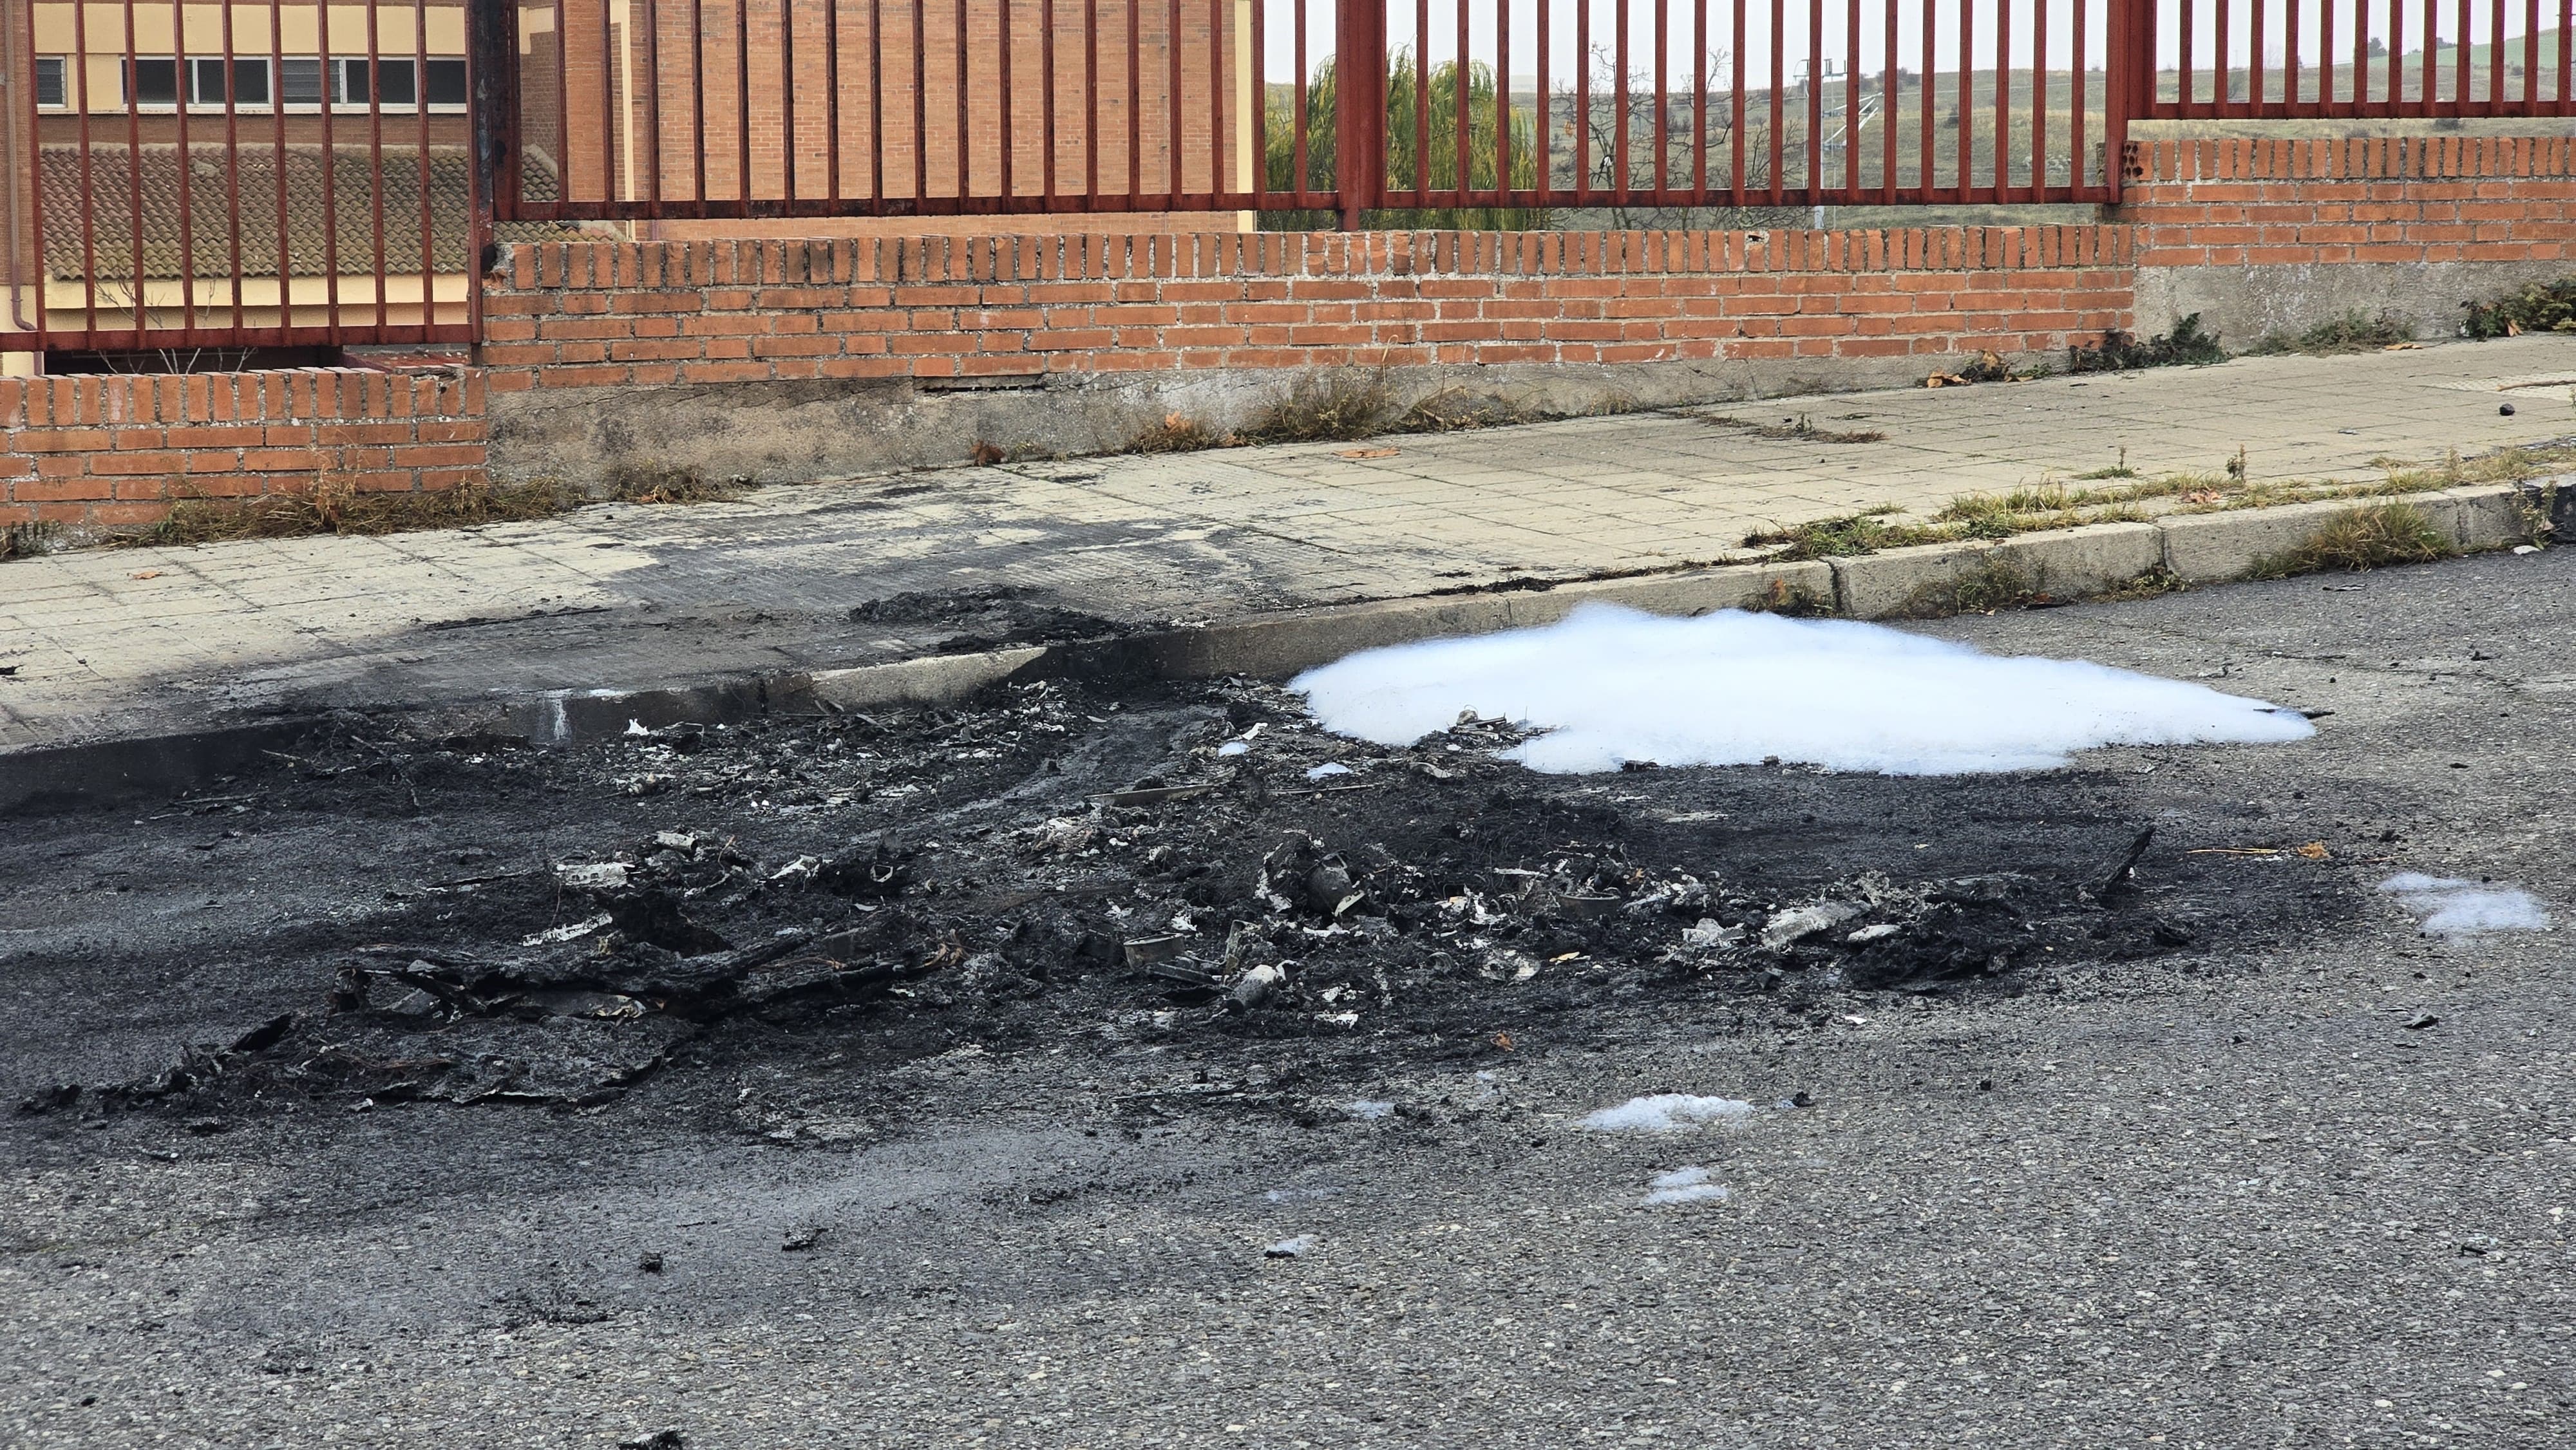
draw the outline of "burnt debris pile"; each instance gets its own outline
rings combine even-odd
[[[782,1032],[896,1030],[936,1047],[1210,1036],[1473,1041],[1540,1018],[1565,1023],[1661,992],[1756,1014],[1804,1014],[1831,993],[2020,991],[2033,964],[2136,957],[2188,945],[2187,907],[2131,879],[2130,825],[2075,821],[2049,850],[1969,840],[1915,854],[1932,821],[1890,823],[1885,780],[1764,767],[1543,777],[1496,756],[1523,737],[1506,723],[1471,718],[1403,749],[1364,745],[1323,733],[1276,687],[1237,681],[1107,696],[1057,681],[1006,686],[973,710],[772,719],[743,726],[643,728],[599,745],[546,753],[484,741],[320,740],[291,754],[267,788],[280,808],[467,817],[543,816],[520,856],[489,835],[443,859],[478,865],[462,878],[415,869],[355,942],[311,959],[313,1003],[132,1083],[36,1092],[28,1111],[157,1103],[177,1111],[217,1095],[311,1095],[340,1101],[584,1104],[617,1094],[690,1052],[776,1047]],[[1816,820],[1842,791],[1844,820]]]

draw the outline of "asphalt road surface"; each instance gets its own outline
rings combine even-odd
[[[2287,746],[2103,750],[2079,763],[2107,818],[2156,824],[2169,849],[2298,848],[2189,858],[2227,889],[2325,905],[2272,931],[2135,963],[2073,964],[2030,991],[1825,993],[1794,1017],[1679,996],[1340,1053],[1238,1036],[1133,1042],[1095,1028],[890,1056],[802,1040],[791,1059],[741,1049],[590,1109],[316,1102],[0,1119],[0,1442],[12,1446],[762,1446],[916,1445],[2545,1446],[2576,1442],[2569,921],[2575,920],[2576,554],[2565,550],[1925,625],[1992,650],[2083,656],[2323,711],[2314,740]],[[24,824],[0,888],[0,1088],[111,1079],[313,990],[308,970],[242,968],[244,1004],[202,1000],[165,945],[231,956],[375,881],[379,826],[355,817],[194,938],[180,895],[84,891],[108,857],[182,858],[129,808]],[[2376,882],[2402,870],[2522,886],[2559,920],[2558,930],[2434,940]],[[1644,1093],[1714,1094],[1756,1104],[1747,1118],[1667,1136],[1590,1131],[1581,1115]],[[707,1105],[762,1101],[793,1088],[799,1124],[781,1139],[711,1126]],[[1726,1194],[1649,1206],[1649,1180],[1693,1166]],[[1981,784],[1993,812],[2054,796],[2057,772]],[[1921,835],[1926,827],[1876,807],[1834,830]],[[1823,777],[1818,795],[1962,788]],[[83,978],[132,940],[140,981]]]

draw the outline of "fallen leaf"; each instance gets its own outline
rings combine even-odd
[[[1493,1044],[1499,1049],[1507,1051],[1512,1050],[1514,1046],[1513,1038],[1507,1033],[1496,1033],[1492,1039]]]
[[[129,577],[136,580],[147,580],[161,577],[163,572],[159,570],[144,570],[131,573]]]
[[[1343,451],[1338,456],[1348,459],[1363,460],[1399,456],[1400,450],[1392,447],[1368,448]]]

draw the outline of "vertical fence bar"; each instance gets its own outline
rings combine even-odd
[[[1469,29],[1468,6],[1461,0],[1453,0],[1453,11],[1456,22],[1456,40],[1452,66],[1452,80],[1455,141],[1454,180],[1458,207],[1470,205],[1469,195],[1472,181],[1470,154],[1471,121],[1468,76]]]
[[[2540,19],[2539,0],[2525,0],[2525,17],[2526,31],[2524,39],[2523,84],[2519,100],[2527,112],[2536,98],[2540,65],[2538,43]]]
[[[1126,19],[1127,61],[1125,77],[1127,93],[1128,150],[1126,166],[1127,191],[1130,207],[1136,207],[1141,196],[1141,113],[1142,103],[1141,80],[1142,52],[1140,30],[1142,0],[1127,0]]]
[[[1058,80],[1057,76],[1055,0],[1041,0],[1041,123],[1043,154],[1041,191],[1046,211],[1055,212],[1058,192]],[[1258,49],[1261,0],[1254,0],[1254,46]]]
[[[1998,0],[1996,24],[1994,78],[1995,95],[1993,105],[1995,135],[1992,158],[1994,193],[1998,201],[2008,200],[2010,190],[2010,131],[2012,67],[2009,41],[2013,6],[2010,0]],[[1963,111],[1963,129],[1971,123]],[[1973,60],[1963,57],[1963,64],[1973,66]]]
[[[1655,76],[1652,91],[1655,109],[1653,129],[1655,151],[1654,188],[1658,205],[1666,202],[1669,190],[1668,89],[1669,75],[1669,0],[1656,0],[1654,19]]]
[[[1730,91],[1730,199],[1738,208],[1745,204],[1748,194],[1747,145],[1746,131],[1748,112],[1746,89],[1748,62],[1745,52],[1748,0],[1732,0],[1733,14]]]
[[[1629,7],[1625,0],[1614,0],[1614,100],[1612,188],[1619,202],[1626,203],[1631,184],[1630,130],[1631,92],[1629,29]]]
[[[2032,94],[2030,110],[2030,197],[2034,200],[2043,199],[2047,181],[2046,175],[2048,98],[2047,37],[2048,6],[2044,2],[2034,9],[2033,35]],[[2087,0],[2075,0],[2075,8],[2080,10]]]
[[[2506,88],[2506,45],[2504,31],[2506,15],[2505,0],[2492,0],[2489,36],[2490,63],[2486,102],[2487,114],[2496,114]]]
[[[76,130],[80,184],[80,232],[83,257],[82,283],[84,299],[84,349],[97,349],[98,307],[94,169],[89,115],[92,110],[86,4],[78,4],[73,9],[74,32],[70,82],[66,87],[66,100],[77,97]],[[188,96],[185,76],[178,83],[179,104],[184,105]],[[235,296],[239,297],[239,264],[235,257]],[[45,285],[41,258],[37,273],[40,292]],[[241,318],[237,299],[234,325],[238,331]],[[124,82],[131,89],[135,79],[129,73]]]
[[[1554,197],[1550,51],[1550,0],[1537,0],[1535,11],[1536,31],[1534,42],[1536,61],[1535,95],[1536,113],[1534,128],[1535,165],[1539,204],[1546,207]],[[1508,16],[1507,4],[1502,12]]]
[[[1807,76],[1808,102],[1806,158],[1804,180],[1808,200],[1812,203],[1820,201],[1822,196],[1823,64],[1823,0],[1809,0]]]
[[[177,142],[177,182],[180,273],[178,280],[183,340],[192,344],[196,333],[196,264],[193,221],[193,152],[190,142],[189,109],[183,104],[174,106],[174,129]],[[183,0],[172,0],[174,82],[188,70],[187,40]],[[373,7],[369,6],[369,20],[373,24]]]
[[[1918,127],[1918,161],[1917,194],[1927,200],[1932,193],[1936,176],[1936,71],[1935,67],[1937,11],[1927,0],[1921,10],[1921,28],[1920,117]]]
[[[1166,197],[1177,199],[1182,191],[1182,133],[1184,125],[1183,78],[1182,0],[1169,0],[1165,42],[1168,64],[1166,107],[1167,114],[1166,151]]]
[[[338,171],[333,119],[332,11],[328,4],[316,5],[318,90],[323,198],[323,239],[326,322],[329,343],[335,347],[344,341],[339,290],[338,236],[336,202]],[[184,287],[187,270],[183,265],[181,282]],[[479,290],[469,286],[469,295],[479,295]]]
[[[550,0],[555,53],[556,86],[554,96],[553,132],[558,200],[572,200],[575,190],[570,155],[569,126],[570,122],[568,0]],[[425,36],[420,36],[422,60],[414,72],[416,111],[425,116],[427,112],[427,98],[425,64]]]
[[[1694,204],[1705,203],[1707,193],[1708,111],[1709,82],[1707,37],[1708,29],[1708,0],[1695,0],[1691,34],[1693,49],[1693,120],[1691,197]]]
[[[469,68],[470,126],[474,128],[475,183],[480,243],[490,241],[492,218],[520,216],[524,204],[523,171],[524,130],[522,78],[517,62],[520,14],[516,0],[470,0],[469,18],[478,21],[469,31],[468,43],[476,58]],[[378,215],[379,297],[388,289],[390,271]],[[371,87],[381,70],[380,38],[371,30]],[[380,136],[382,105],[380,89],[371,89],[371,113]],[[415,76],[415,100],[422,93]]]
[[[2196,92],[2195,73],[2194,23],[2197,6],[2194,0],[2177,0],[2180,7],[2179,24],[2179,61],[2177,73],[2177,101],[2184,109],[2194,105]]]
[[[2091,0],[2079,0],[2072,6],[2071,24],[2069,182],[2079,195],[2092,186],[2090,159],[2086,146],[2087,84],[2089,73],[2088,18]]]
[[[1899,98],[1898,59],[1900,40],[1896,0],[1879,0],[1883,18],[1883,44],[1880,109],[1881,125],[1881,191],[1883,204],[1893,204],[1896,198],[1898,179],[1898,142]]]
[[[1968,201],[1973,175],[1973,136],[1975,128],[1973,94],[1973,65],[1974,61],[1973,26],[1974,0],[1962,0],[1960,11],[1959,65],[1955,108],[1959,119],[1959,132],[1955,200]]]
[[[1427,46],[1428,29],[1430,21],[1429,0],[1416,0],[1413,53],[1413,95],[1412,110],[1414,125],[1411,158],[1412,177],[1411,204],[1417,208],[1429,205],[1430,107],[1429,96],[1430,70]]]
[[[648,204],[648,216],[657,219],[662,215],[663,188],[662,125],[661,101],[663,81],[659,52],[659,25],[658,0],[641,0],[645,17],[643,25],[645,129],[644,164],[647,176],[643,190]]]
[[[228,258],[231,295],[231,328],[237,335],[245,326],[244,272],[240,196],[238,111],[233,101],[235,35],[233,7],[228,4],[221,9],[220,62],[224,86],[225,151],[227,172]],[[174,104],[184,108],[192,102],[191,76],[175,76]],[[86,132],[84,128],[83,143],[86,152]]]
[[[1776,205],[1784,200],[1785,176],[1785,60],[1787,48],[1784,35],[1785,8],[1783,0],[1771,0],[1770,19],[1771,85],[1770,89],[1769,130],[1770,199]]]
[[[519,15],[516,0],[469,0],[467,32],[474,224],[470,245],[477,253],[489,241],[496,217],[512,214],[518,203],[520,77],[517,65]],[[380,139],[382,105],[380,32],[373,3],[369,7],[368,70],[372,135]],[[377,249],[378,327],[383,328],[389,280],[379,215]],[[414,98],[425,105],[425,77],[415,74]],[[381,139],[373,141],[377,171],[381,173]],[[479,268],[480,255],[469,259],[469,272]]]
[[[1343,229],[1358,230],[1368,209],[1385,204],[1387,42],[1384,0],[1340,0],[1336,13],[1337,97],[1336,177]]]
[[[705,22],[703,0],[690,0],[691,38],[691,86],[692,120],[691,147],[693,171],[692,202],[703,208],[708,198],[708,157]],[[917,15],[921,0],[914,0]]]
[[[2248,114],[2259,114],[2265,101],[2266,75],[2264,52],[2267,13],[2272,0],[2251,0],[2249,20],[2249,60],[2246,95]],[[2290,0],[2294,8],[2298,0]]]
[[[2438,0],[2423,0],[2423,34],[2421,44],[2422,54],[2419,102],[2429,107],[2438,95],[2437,53],[2438,49]],[[2402,5],[2402,0],[2392,0],[2392,10]],[[2393,102],[2401,98],[2393,92],[2387,99]]]
[[[2404,0],[2389,0],[2390,35],[2387,45],[2387,63],[2383,71],[2384,102],[2393,106],[2404,98],[2404,77],[2401,64],[2403,52]],[[2367,101],[2367,34],[2369,27],[2369,0],[2356,0],[2354,22],[2357,39],[2352,101],[2357,108]]]
[[[2229,103],[2233,67],[2229,47],[2233,0],[2216,0],[2212,70],[2214,86],[2214,105],[2222,113]]]
[[[1844,64],[1842,145],[1843,151],[1845,203],[1854,205],[1859,201],[1860,105],[1862,0],[1848,0],[1845,22],[1846,54]]]
[[[1209,30],[1210,145],[1209,150],[1210,173],[1209,188],[1212,206],[1228,189],[1224,165],[1226,128],[1225,115],[1233,89],[1225,84],[1224,14],[1227,0],[1208,0]]]
[[[2455,69],[2452,104],[2456,108],[2465,108],[2470,101],[2472,90],[2472,62],[2470,40],[2473,21],[2472,0],[2457,0],[2458,31],[2455,46]],[[2454,114],[2462,113],[2455,109]]]
[[[843,123],[840,66],[842,28],[838,0],[825,0],[825,33],[828,38],[825,49],[826,119],[825,163],[827,170],[827,200],[836,207],[842,198],[843,173],[841,155]]]
[[[512,19],[514,13],[500,0],[477,0],[468,11],[468,45],[484,62],[477,67],[471,119],[473,171],[477,183],[478,229],[488,235],[490,218],[500,209],[500,156],[508,149],[504,137],[514,133],[503,128],[495,99],[505,87],[515,96],[515,25],[509,26],[509,59],[496,63],[491,58],[495,44],[490,33]],[[385,181],[383,170],[382,42],[378,4],[367,5],[366,66],[368,105],[371,248],[376,327],[381,333],[388,321],[389,268],[385,229]],[[489,75],[497,66],[508,73],[506,80]]]
[[[1576,7],[1575,148],[1574,202],[1579,208],[1587,198],[1590,180],[1590,136],[1593,122],[1590,93],[1591,60],[1590,15],[1592,0],[1571,0]]]
[[[288,330],[292,325],[292,247],[288,185],[289,157],[287,152],[285,107],[283,100],[283,7],[272,3],[267,12],[270,51],[267,92],[273,136],[275,215],[279,287],[279,328]]]
[[[1099,100],[1099,0],[1084,0],[1086,23],[1084,54],[1085,76],[1085,172],[1084,203],[1086,210],[1095,203],[1101,192],[1101,138],[1102,124]],[[1303,65],[1303,30],[1301,13],[1298,38],[1299,64]],[[1299,146],[1302,152],[1302,115]]]
[[[795,0],[776,0],[779,23],[779,76],[781,83],[781,149],[782,193],[791,210],[799,194],[798,181],[801,146],[796,104],[798,81],[795,65],[794,20]],[[607,32],[603,26],[603,44]],[[612,78],[604,74],[603,81]]]
[[[1295,105],[1292,115],[1292,186],[1297,195],[1296,200],[1302,203],[1312,189],[1312,175],[1309,165],[1308,104],[1307,93],[1308,57],[1306,0],[1293,0],[1293,62],[1296,70],[1293,95]]]
[[[999,139],[1000,146],[999,193],[1007,201],[1015,192],[1014,160],[1015,140],[1015,115],[1019,98],[1013,84],[1013,41],[1012,18],[1014,0],[996,0],[998,8],[998,59],[997,92],[994,98],[1000,116]]]
[[[134,85],[124,85],[127,126],[127,165],[130,261],[132,268],[132,293],[130,307],[135,348],[142,348],[146,314],[147,283],[142,210],[140,112]],[[122,45],[125,75],[132,75],[139,53],[134,0],[123,0]],[[183,264],[181,270],[183,283],[189,269]]]
[[[600,90],[601,154],[603,199],[616,200],[620,195],[617,178],[622,149],[619,139],[625,128],[620,126],[616,108],[618,93],[617,81],[619,66],[624,57],[614,44],[615,24],[611,0],[599,0],[599,32],[600,62],[596,79]]]
[[[1508,0],[1496,7],[1495,21],[1497,57],[1493,71],[1496,91],[1494,189],[1496,206],[1507,206],[1511,203],[1512,179],[1511,124],[1512,94],[1510,61],[1511,18]]]
[[[2576,80],[2576,49],[2568,49],[2568,41],[2576,41],[2569,31],[2576,26],[2576,5],[2571,5],[2571,0],[2558,0],[2558,99],[2558,116],[2566,116],[2576,109],[2570,102],[2576,99],[2567,83]]]
[[[413,0],[413,24],[415,44],[414,77],[418,193],[420,205],[421,271],[421,336],[424,340],[435,318],[435,215],[432,202],[431,137],[428,69],[426,0]]]
[[[50,331],[48,290],[44,253],[47,233],[44,212],[41,167],[41,114],[33,85],[24,87],[24,111],[35,168],[28,191],[32,275],[33,279],[35,347],[42,348]],[[23,6],[25,54],[29,55],[31,70],[36,49],[36,34],[34,5]],[[86,105],[86,83],[66,74],[65,100],[78,93]],[[12,268],[11,315],[13,322],[22,316]],[[13,235],[6,242],[15,258],[19,239]]]

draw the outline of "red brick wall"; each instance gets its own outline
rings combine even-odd
[[[513,248],[510,274],[489,284],[484,356],[494,390],[755,380],[1440,363],[1635,363],[1694,359],[1841,358],[2051,350],[2126,322],[2131,266],[2126,228],[2080,226],[1759,233],[1305,234],[883,238],[795,242],[540,243]]]
[[[487,285],[484,364],[462,380],[345,372],[0,380],[0,522],[43,518],[96,526],[146,520],[174,497],[306,490],[327,473],[373,488],[443,488],[484,476],[484,393],[741,381],[1439,364],[1594,364],[1708,360],[1814,360],[1821,378],[1838,359],[1936,358],[1959,351],[2046,352],[2132,320],[2140,269],[2490,261],[2551,266],[2568,257],[2576,190],[2576,142],[2438,138],[2344,142],[2146,142],[2130,151],[2128,200],[2113,223],[2065,227],[1691,233],[1042,235],[520,244]]]
[[[2144,267],[2170,267],[2480,261],[2523,262],[2564,260],[2576,235],[2576,138],[2434,138],[2309,141],[2165,141],[2132,143],[2126,158],[2124,201],[2117,215],[2138,228],[2137,263]]]
[[[325,477],[367,491],[442,490],[485,480],[486,432],[482,378],[318,369],[184,375],[94,375],[0,380],[0,524],[49,521],[82,528],[144,523],[162,516],[175,498],[234,498],[309,492]]]

